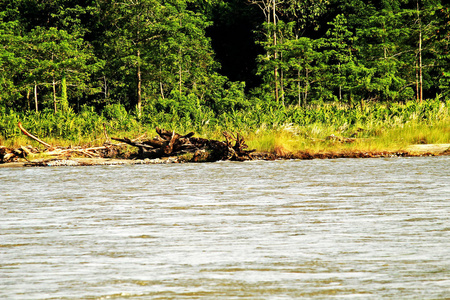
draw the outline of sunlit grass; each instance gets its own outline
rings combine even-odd
[[[367,130],[362,129],[350,135],[339,128],[317,124],[301,128],[283,127],[275,129],[260,129],[247,137],[249,148],[270,152],[287,153],[287,152],[294,153],[301,151],[316,153],[323,151],[339,152],[340,151],[365,151],[369,152],[388,151],[396,151],[404,149],[409,145],[416,144],[431,144],[450,143],[450,119],[446,119],[431,125],[418,122],[412,122],[391,127],[381,124],[379,128],[370,128]],[[331,136],[349,138],[349,142],[330,139]]]
[[[367,103],[362,108],[339,103],[315,104],[305,108],[294,107],[286,108],[281,107],[262,111],[249,109],[233,112],[228,115],[215,116],[210,112],[195,117],[202,122],[196,124],[194,119],[180,115],[170,115],[162,114],[151,122],[149,118],[137,120],[135,116],[127,113],[124,108],[116,105],[108,114],[98,114],[88,107],[78,114],[71,112],[54,114],[50,112],[35,114],[8,113],[0,117],[0,131],[4,136],[0,137],[0,144],[13,148],[26,145],[44,148],[24,135],[17,129],[17,122],[21,121],[26,129],[51,145],[63,147],[79,146],[92,147],[102,145],[112,137],[127,138],[150,138],[156,136],[155,126],[183,134],[193,131],[197,137],[224,140],[223,131],[235,134],[239,132],[245,139],[249,149],[255,149],[259,152],[272,152],[282,155],[299,152],[317,153],[323,151],[337,152],[354,151],[395,151],[403,149],[412,144],[426,143],[431,144],[450,143],[450,101],[431,100],[420,104],[415,102],[386,104],[382,103]]]
[[[359,132],[355,132],[357,136],[352,136],[352,130],[343,130],[339,127],[327,126],[320,124],[314,124],[307,126],[297,126],[290,124],[272,128],[261,127],[253,131],[243,134],[249,149],[255,149],[259,152],[272,152],[282,155],[304,151],[315,153],[322,151],[369,151],[373,152],[380,151],[394,151],[403,149],[412,144],[429,144],[450,143],[450,121],[447,119],[430,125],[414,121],[409,123],[391,127],[385,126],[380,126],[376,128],[363,129]],[[93,147],[102,145],[108,141],[107,136],[99,132],[99,133],[71,139],[63,139],[55,137],[41,138],[46,142],[54,146],[67,147],[80,146]],[[139,130],[112,132],[108,133],[109,142],[111,137],[148,138],[156,136],[156,130],[148,128]],[[45,147],[23,135],[19,135],[13,139],[3,140],[3,145],[16,149],[22,145],[31,145],[35,147],[43,148]],[[204,130],[200,136],[197,132],[195,136],[220,140],[224,140],[222,133],[226,128],[217,128],[213,130]],[[349,138],[354,138],[353,142],[346,143],[329,139],[330,136]],[[190,130],[186,130],[180,134],[186,134]]]

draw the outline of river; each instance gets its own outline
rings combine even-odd
[[[450,156],[443,157],[313,160],[307,161],[284,161],[226,162],[195,164],[28,168],[0,168],[0,299],[437,299],[450,299]]]

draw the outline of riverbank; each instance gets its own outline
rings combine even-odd
[[[450,143],[450,101],[429,100],[422,103],[411,102],[403,103],[374,103],[368,102],[361,106],[344,105],[339,103],[326,103],[301,107],[276,107],[278,109],[242,111],[233,115],[210,116],[203,121],[185,120],[170,118],[148,122],[129,114],[122,117],[109,119],[91,110],[76,114],[72,112],[25,114],[11,112],[0,116],[0,162],[7,163],[19,160],[19,165],[55,164],[54,161],[63,161],[67,164],[80,165],[158,163],[166,163],[155,158],[174,157],[168,162],[192,162],[226,160],[264,159],[301,159],[352,158],[410,156],[447,155]],[[157,127],[166,129],[164,134],[158,133]]]
[[[396,151],[320,151],[316,152],[308,151],[302,151],[294,153],[257,152],[250,154],[252,160],[272,160],[295,159],[299,160],[322,159],[353,158],[380,158],[403,157],[440,156],[445,156],[450,155],[450,144],[419,144],[409,146],[405,149]],[[196,162],[184,156],[172,156],[163,158],[147,159],[105,158],[90,158],[82,157],[35,159],[27,160],[22,158],[17,161],[0,164],[0,168],[38,167],[75,166],[97,166],[106,165],[110,166],[119,165],[167,164]]]

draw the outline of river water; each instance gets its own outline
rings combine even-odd
[[[450,156],[445,157],[292,161],[152,165],[0,169],[0,299],[293,299],[450,299]]]

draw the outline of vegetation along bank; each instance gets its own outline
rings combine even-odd
[[[10,150],[26,145],[39,149],[44,146],[22,134],[17,125],[20,121],[24,128],[49,144],[67,148],[100,148],[113,137],[144,140],[156,136],[157,127],[183,135],[193,132],[200,138],[224,141],[223,131],[244,137],[249,149],[281,157],[318,157],[367,156],[383,153],[427,153],[422,149],[410,147],[414,144],[450,144],[449,100],[450,96],[450,10],[447,1],[436,0],[374,1],[344,0],[279,1],[275,0],[215,0],[65,1],[52,2],[4,0],[0,4],[0,145]],[[122,151],[130,154],[136,149],[128,145]],[[81,150],[68,153],[83,155]]]

